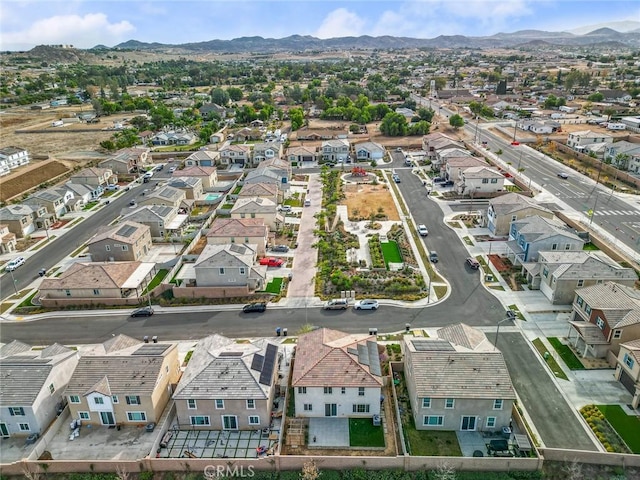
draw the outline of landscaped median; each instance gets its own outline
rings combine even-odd
[[[549,352],[543,342],[539,339],[534,339],[532,343],[543,358],[544,361],[551,370],[556,377],[564,380],[568,380],[568,378],[560,366]]]

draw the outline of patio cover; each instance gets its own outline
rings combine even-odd
[[[601,329],[596,325],[588,322],[578,321],[569,321],[570,325],[576,330],[585,342],[586,344],[591,345],[605,345],[609,343],[605,338],[603,333]]]

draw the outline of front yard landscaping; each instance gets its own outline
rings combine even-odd
[[[581,370],[585,369],[584,365],[581,362],[575,355],[569,346],[562,343],[558,338],[554,337],[548,337],[547,339],[565,363],[569,369],[574,370]]]
[[[279,295],[281,293],[282,285],[283,278],[279,277],[274,277],[267,285],[265,289],[266,292],[271,293],[275,295]]]
[[[629,439],[633,444],[640,441],[637,433],[640,426],[640,422],[636,417],[635,428],[633,424],[619,406],[597,405],[587,405],[580,410],[580,412],[602,445],[608,452],[625,453],[630,453],[629,449],[619,434],[627,435],[631,434]],[[621,429],[617,434],[609,419],[611,418]],[[626,425],[621,425],[620,420],[627,422]],[[614,407],[621,409],[617,412]],[[603,412],[607,412],[606,418]]]
[[[384,448],[385,444],[383,426],[373,426],[371,418],[349,418],[349,439],[351,447],[380,447]]]
[[[532,343],[543,358],[544,361],[554,374],[558,378],[568,380],[568,378],[562,369],[553,357],[548,351],[543,342],[539,339],[534,339]]]
[[[622,438],[631,451],[635,454],[640,454],[640,418],[636,416],[627,415],[620,405],[598,405],[597,407],[602,413],[610,424]]]

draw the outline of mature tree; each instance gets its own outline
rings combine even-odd
[[[380,129],[382,133],[388,136],[403,136],[407,135],[408,131],[408,127],[406,119],[403,115],[394,112],[390,112],[385,115],[380,125]]]
[[[220,88],[214,88],[211,92],[211,96],[212,102],[216,104],[221,106],[225,106],[229,103],[230,97],[228,93],[224,89]]]
[[[420,119],[429,122],[431,122],[435,113],[433,109],[429,108],[421,107],[417,110],[417,114]]]
[[[587,100],[591,102],[600,102],[604,99],[604,95],[603,94],[599,92],[596,92],[588,96]]]
[[[241,89],[237,87],[231,87],[227,89],[227,93],[228,93],[230,99],[235,102],[241,101],[244,95],[242,89]]]
[[[304,114],[302,108],[291,108],[289,111],[289,115],[291,122],[291,127],[292,131],[298,130],[300,128],[304,125]]]
[[[409,130],[410,135],[425,135],[429,133],[430,123],[424,120],[422,120],[417,122],[410,125]]]
[[[462,118],[459,114],[455,114],[451,116],[449,120],[449,124],[457,130],[458,128],[463,127],[465,123],[463,117]]]

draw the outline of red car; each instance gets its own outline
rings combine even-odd
[[[259,264],[262,265],[266,265],[269,267],[278,267],[282,266],[284,263],[283,259],[272,257],[266,257],[261,259],[260,258]]]

